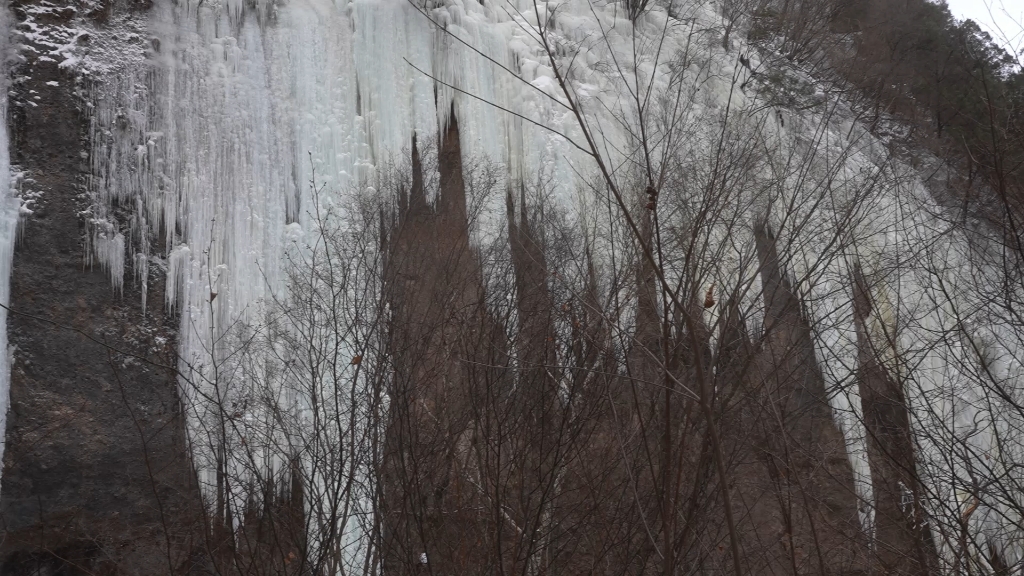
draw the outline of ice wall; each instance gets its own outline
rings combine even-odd
[[[123,70],[96,88],[93,166],[96,203],[91,222],[92,255],[120,282],[130,266],[139,280],[146,283],[151,265],[167,270],[167,306],[181,311],[180,350],[182,372],[202,389],[184,391],[195,414],[193,434],[209,434],[209,399],[224,402],[223,391],[211,392],[219,376],[215,365],[229,328],[261,317],[263,301],[287,291],[282,261],[296,238],[309,243],[317,234],[310,180],[326,190],[318,200],[341,216],[356,189],[371,182],[375,169],[406,160],[414,134],[422,144],[433,142],[453,111],[458,115],[464,150],[472,151],[472,161],[503,165],[509,179],[545,179],[568,204],[575,191],[573,161],[578,154],[557,134],[529,122],[573,134],[568,111],[548,99],[554,84],[522,26],[496,7],[471,2],[421,10],[399,0],[339,2],[299,0],[272,6],[193,2],[157,4],[150,26],[155,34],[148,65]],[[473,230],[481,243],[501,230],[501,197],[496,195],[478,214]],[[215,467],[198,458],[201,474],[212,486]],[[522,70],[526,83],[510,76],[511,69]],[[128,218],[114,208],[132,206]]]
[[[782,161],[774,176],[793,179],[792,190],[779,190],[786,201],[801,203],[814,194],[820,173],[799,182],[797,171],[814,164],[813,149],[802,149],[772,122],[742,112],[761,104],[737,88],[744,75],[733,57],[716,49],[717,41],[670,20],[663,9],[654,10],[634,27],[617,3],[562,2],[539,5],[457,1],[418,8],[403,0],[294,0],[278,4],[158,3],[150,25],[158,40],[150,54],[151,66],[119,75],[104,88],[94,124],[96,195],[94,252],[119,281],[125,235],[136,277],[145,280],[152,264],[167,269],[167,305],[181,311],[180,368],[191,383],[183,389],[191,413],[190,428],[204,485],[215,486],[215,456],[200,447],[218,442],[211,435],[219,404],[234,401],[219,386],[218,358],[228,353],[225,335],[230,327],[260,318],[262,302],[288,290],[282,263],[292,241],[316,237],[309,183],[312,177],[328,191],[327,203],[344,213],[348,192],[370,181],[374,170],[406,156],[414,133],[421,143],[433,141],[453,110],[458,116],[467,163],[490,161],[502,165],[509,180],[547,186],[551,196],[591,231],[608,228],[603,212],[610,201],[586,186],[599,177],[592,161],[576,147],[586,145],[575,116],[568,108],[533,27],[546,25],[561,47],[559,64],[573,69],[569,80],[596,145],[624,189],[633,184],[636,141],[627,124],[638,116],[637,97],[650,107],[675,91],[686,134],[683,156],[698,165],[706,162],[710,151],[722,147],[720,124],[730,124],[728,147],[765,130]],[[722,286],[745,285],[744,310],[753,331],[759,330],[760,305],[750,225],[770,205],[752,198],[756,177],[723,208],[747,225],[709,228],[706,235],[719,264],[705,268],[706,280]],[[851,317],[821,336],[821,348],[835,386],[852,378]],[[493,239],[503,224],[500,194],[479,210],[472,228],[479,243]],[[830,261],[795,268],[796,275],[842,277],[844,264]],[[676,15],[695,22],[715,23],[714,6],[695,4]],[[681,52],[693,52],[682,80],[668,65]],[[130,222],[117,222],[114,205],[135,205]],[[608,71],[611,62],[634,66],[624,76]],[[592,247],[600,260],[608,257],[598,233]],[[843,304],[825,305],[820,314],[842,315]],[[841,411],[856,411],[844,394],[836,394]],[[834,144],[845,159],[850,142]],[[864,468],[862,453],[854,451],[859,470]],[[776,218],[783,235],[792,227]],[[263,466],[281,467],[272,457]]]
[[[122,68],[94,86],[93,165],[95,204],[90,221],[91,256],[111,272],[115,285],[133,276],[145,285],[155,268],[166,273],[166,303],[181,314],[179,347],[182,394],[188,417],[188,433],[201,483],[211,504],[227,492],[238,508],[248,502],[249,479],[266,478],[288,469],[295,432],[319,416],[298,381],[277,388],[286,416],[258,408],[247,379],[255,368],[237,363],[240,333],[266,327],[267,302],[288,299],[287,257],[304,258],[319,245],[328,212],[331,224],[346,221],[358,192],[373,182],[375,170],[406,161],[414,134],[422,145],[433,142],[453,111],[458,116],[465,150],[472,151],[473,161],[500,163],[510,178],[554,178],[563,197],[573,192],[568,146],[555,134],[528,126],[498,108],[515,109],[539,123],[559,125],[565,118],[545,97],[551,81],[526,86],[502,70],[529,62],[526,51],[517,58],[514,39],[527,33],[499,11],[474,2],[420,10],[401,0],[342,2],[298,0],[273,5],[205,2],[157,3],[149,26],[153,35],[146,64]],[[501,230],[501,196],[474,224],[477,241],[485,242]],[[314,502],[333,480],[311,468],[313,456],[302,455]],[[358,441],[358,424],[338,437],[317,440],[325,449]],[[320,342],[356,354],[336,333]],[[311,379],[331,389],[338,374],[315,374]],[[354,369],[344,386],[362,387]],[[239,480],[235,487],[222,486],[224,476]],[[350,526],[340,528],[350,539],[359,537]],[[547,79],[543,73],[530,71],[530,79]],[[373,365],[372,354],[365,354],[362,366]],[[311,181],[324,190],[313,198]],[[358,463],[347,474],[363,475]]]
[[[892,355],[915,356],[913,401],[927,403],[918,424],[949,416],[959,423],[979,421],[969,395],[950,401],[950,387],[971,380],[976,361],[958,345],[936,336],[936,328],[957,328],[948,310],[983,309],[983,302],[959,285],[986,272],[974,269],[966,240],[931,215],[941,212],[913,172],[885,154],[884,143],[856,125],[847,106],[834,100],[802,114],[768,107],[744,86],[751,75],[709,30],[720,23],[713,5],[679,3],[673,18],[657,7],[633,25],[616,2],[411,2],[403,0],[290,0],[279,2],[158,2],[153,9],[147,62],[117,70],[96,85],[92,159],[96,202],[90,227],[92,255],[110,270],[115,286],[130,274],[145,284],[153,267],[166,272],[166,305],[180,312],[179,352],[190,438],[205,491],[218,491],[216,445],[243,441],[242,432],[223,432],[224,405],[253,431],[269,416],[248,407],[241,389],[232,386],[232,330],[263,321],[267,301],[288,299],[287,257],[316,243],[324,231],[316,210],[326,207],[340,223],[379,169],[405,161],[411,141],[434,142],[453,110],[459,120],[466,163],[495,162],[509,181],[543,185],[584,231],[607,230],[610,226],[595,164],[581,149],[584,134],[566,102],[536,35],[536,26],[547,26],[570,85],[597,148],[623,190],[635,185],[637,142],[630,123],[645,109],[657,158],[672,129],[678,148],[666,162],[688,166],[679,176],[694,197],[678,199],[678,215],[710,202],[725,216],[701,227],[703,282],[739,288],[750,331],[760,331],[761,308],[752,233],[753,223],[767,217],[815,329],[815,345],[837,416],[847,434],[862,496],[870,501],[870,487],[856,387],[856,342],[849,285],[851,266],[858,261],[877,288],[876,301],[892,303],[877,324],[900,330]],[[289,432],[271,424],[259,462],[226,459],[236,475],[284,469]],[[485,244],[500,235],[504,211],[500,194],[482,200],[472,226],[476,243]],[[747,155],[753,142],[764,155],[722,183],[715,158]],[[1020,378],[1015,349],[988,338],[1004,379]],[[931,472],[955,502],[964,476],[938,463]],[[610,261],[603,234],[595,234],[592,248],[604,270]],[[990,449],[992,433],[970,429],[979,450]],[[937,292],[936,275],[957,286],[953,295]],[[13,223],[0,226],[1,248],[13,235]],[[299,422],[309,407],[289,396]],[[0,273],[9,269],[9,249],[2,247]],[[314,198],[310,185],[313,175],[325,191]],[[754,50],[742,45],[737,50],[756,61]],[[668,114],[679,121],[668,130],[662,120]],[[984,330],[1013,332],[996,322]],[[942,256],[942,267],[921,260]],[[926,458],[943,459],[926,445]]]

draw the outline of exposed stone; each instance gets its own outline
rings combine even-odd
[[[84,185],[87,173],[86,119],[82,116],[74,78],[52,61],[28,59],[19,71],[26,78],[12,98],[11,159],[33,179],[32,186],[41,191],[33,214],[27,218],[15,252],[8,329],[14,351],[11,381],[11,398],[0,500],[0,572],[7,576],[50,574],[164,574],[189,572],[191,560],[189,538],[199,534],[191,520],[197,517],[196,492],[184,440],[182,416],[177,395],[174,321],[159,307],[164,298],[160,287],[152,290],[149,310],[141,310],[139,290],[129,279],[122,294],[114,292],[107,272],[84,264]]]

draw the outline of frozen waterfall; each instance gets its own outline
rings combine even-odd
[[[4,306],[0,310],[0,462],[3,458],[9,401],[10,369],[10,355],[7,336],[7,309],[10,299],[10,279],[21,203],[13,194],[11,181],[14,176],[11,172],[8,134],[6,121],[0,129],[0,305]],[[0,82],[4,88],[4,95],[0,100],[0,117],[7,118],[7,67],[5,58]],[[9,25],[7,21],[9,17],[5,9],[0,16],[0,29],[7,30]],[[6,36],[0,42],[0,53],[7,53],[8,42]]]
[[[889,156],[884,143],[857,124],[845,103],[824,96],[818,109],[797,113],[772,109],[742,89],[750,73],[718,41],[693,32],[720,22],[712,4],[682,4],[681,16],[656,6],[633,26],[618,3],[568,0],[540,4],[461,0],[425,4],[400,0],[157,1],[147,26],[152,38],[131,64],[104,72],[94,86],[91,249],[97,262],[109,269],[114,282],[147,282],[154,267],[166,272],[166,303],[180,313],[179,354],[189,437],[202,486],[209,497],[225,490],[242,506],[247,496],[244,478],[304,466],[313,486],[324,480],[303,455],[289,452],[318,409],[286,383],[275,389],[289,412],[285,417],[254,407],[234,351],[252,326],[267,326],[270,303],[289,301],[289,262],[309,256],[328,230],[357,218],[358,199],[386,167],[406,163],[412,141],[434,143],[454,112],[461,131],[463,160],[502,166],[500,190],[521,182],[545,187],[551,199],[582,231],[608,228],[607,200],[591,186],[600,176],[591,159],[579,149],[586,139],[537,40],[536,28],[544,25],[565,48],[556,65],[574,67],[567,81],[585,113],[582,119],[616,178],[629,179],[636,142],[623,120],[638,113],[629,93],[647,91],[650,107],[686,127],[679,156],[701,166],[712,150],[739,149],[757,137],[767,157],[731,186],[724,224],[707,224],[707,284],[741,288],[745,317],[752,334],[761,326],[760,281],[753,255],[753,223],[764,217],[776,231],[814,332],[815,350],[849,448],[861,495],[869,500],[871,486],[855,376],[857,340],[849,281],[855,261],[871,280],[878,308],[869,331],[885,344],[882,356],[903,359],[893,369],[906,381],[917,427],[938,426],[950,437],[968,436],[977,453],[994,454],[1009,412],[985,404],[971,383],[980,345],[997,380],[1020,382],[1020,334],[1000,317],[974,283],[994,272],[977,266],[972,250],[988,250],[937,216],[943,212],[916,170]],[[952,508],[966,506],[960,486],[971,482],[969,466],[925,442],[921,447],[923,473]],[[470,229],[477,246],[494,244],[504,229],[504,203],[501,193],[481,200]],[[15,219],[0,218],[0,301],[6,301]],[[353,496],[353,515],[368,514],[369,469],[363,461],[345,463],[347,473],[367,481],[366,492]],[[364,422],[329,440],[345,446],[362,442]],[[979,530],[1010,520],[994,510],[973,516]],[[693,53],[680,69],[654,57],[658,54]],[[609,265],[611,250],[597,237],[592,248],[599,264]],[[350,358],[364,352],[335,334],[334,346]],[[967,326],[977,342],[953,341],[943,336]],[[635,74],[616,76],[613,63],[636,60]],[[363,373],[353,368],[346,375],[353,390],[364,390]],[[688,177],[695,187],[718,176],[695,169]],[[360,534],[354,524],[339,528],[356,545]],[[285,370],[287,359],[267,359],[265,369]],[[232,455],[231,448],[247,442],[259,449]],[[850,225],[837,249],[833,230]],[[710,307],[704,314],[712,324],[721,310]],[[1005,463],[1021,462],[1017,452],[1001,456]],[[335,410],[359,414],[358,405],[347,404]],[[6,385],[0,385],[0,409],[6,409]],[[365,353],[363,366],[383,360]],[[243,480],[224,488],[222,476]]]

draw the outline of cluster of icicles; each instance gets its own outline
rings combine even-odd
[[[6,325],[8,313],[6,308],[10,299],[10,281],[17,228],[20,212],[20,201],[13,196],[11,181],[14,176],[11,172],[7,125],[5,121],[0,128],[0,305],[4,306],[0,310],[0,464],[4,455],[7,414],[9,405],[10,363]],[[5,60],[0,66],[0,83],[4,88],[4,95],[0,100],[0,118],[7,118],[7,69]],[[8,30],[9,15],[5,9],[0,14],[0,30]],[[0,40],[0,53],[7,53],[8,43],[6,33]]]
[[[601,201],[580,184],[596,175],[593,163],[572,145],[583,140],[574,115],[561,104],[560,89],[535,34],[538,24],[574,48],[571,81],[611,166],[620,166],[632,140],[615,116],[630,114],[626,86],[602,63],[630,61],[636,45],[655,46],[665,54],[689,49],[698,54],[683,75],[695,91],[685,112],[693,127],[684,154],[699,162],[720,117],[770,132],[779,159],[798,157],[831,179],[828,202],[796,167],[771,205],[748,202],[743,209],[768,211],[785,249],[815,330],[815,348],[845,434],[862,496],[869,497],[870,487],[856,388],[849,386],[856,368],[856,337],[848,278],[855,260],[874,281],[878,332],[900,325],[896,345],[913,366],[911,402],[928,405],[915,425],[926,426],[931,418],[948,419],[943,433],[952,438],[967,431],[981,452],[992,452],[999,410],[982,411],[958,366],[977,364],[966,347],[940,339],[957,321],[946,309],[977,307],[978,330],[990,344],[990,370],[1006,382],[1021,378],[1014,331],[986,315],[966,284],[991,273],[973,265],[969,245],[929,214],[939,210],[911,169],[877,165],[885,147],[850,120],[842,122],[809,112],[781,122],[732,81],[745,73],[717,39],[693,48],[691,26],[667,26],[668,12],[656,6],[634,26],[616,2],[552,1],[535,7],[530,0],[451,0],[439,6],[398,0],[204,1],[156,2],[148,26],[155,39],[142,66],[110,73],[94,93],[92,256],[108,270],[116,287],[133,278],[145,288],[153,265],[166,270],[166,306],[180,312],[179,352],[195,462],[205,489],[215,490],[219,465],[241,478],[255,467],[273,471],[288,466],[287,455],[268,447],[258,460],[216,453],[212,403],[238,400],[219,377],[229,328],[260,319],[267,301],[287,295],[286,255],[320,233],[311,215],[313,178],[326,191],[316,199],[344,213],[349,193],[373,181],[375,170],[406,153],[414,134],[421,142],[433,142],[453,111],[460,125],[463,154],[502,165],[508,182],[544,180],[551,197],[588,229],[601,228]],[[714,242],[731,245],[718,265],[718,286],[748,285],[747,320],[754,332],[759,324],[756,269],[748,257],[754,238],[748,229],[707,232]],[[813,240],[846,212],[852,197],[863,220],[856,240],[837,258]],[[642,59],[637,77],[656,95],[678,89],[678,70]],[[474,242],[487,245],[500,235],[504,211],[500,194],[493,205],[484,205],[473,225]],[[9,272],[13,233],[6,219],[0,220],[0,275]],[[674,8],[710,28],[720,23],[713,5]],[[856,193],[882,169],[896,185],[863,199]],[[961,469],[938,464],[922,468],[949,487]],[[946,457],[925,443],[919,458],[939,463]],[[303,425],[301,398],[283,398],[294,405],[295,425]],[[1000,514],[977,514],[978,531]],[[944,279],[942,295],[936,292],[935,269]],[[287,445],[288,430],[281,430],[280,445]],[[246,499],[244,482],[235,496]],[[650,41],[666,31],[665,42]]]

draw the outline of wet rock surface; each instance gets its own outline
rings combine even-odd
[[[87,106],[77,89],[75,76],[41,45],[21,50],[26,59],[14,69],[10,108],[11,162],[21,174],[20,193],[35,200],[24,220],[15,253],[8,328],[13,349],[11,397],[0,498],[0,573],[10,576],[48,574],[163,574],[187,571],[196,497],[184,443],[183,422],[176,389],[174,321],[163,310],[162,282],[151,279],[148,310],[142,310],[138,284],[127,277],[122,295],[113,289],[108,272],[88,263],[84,244],[88,203],[85,187],[88,176]],[[24,24],[29,9],[51,6],[42,2],[13,5],[15,17]],[[109,6],[96,17],[108,17]]]

